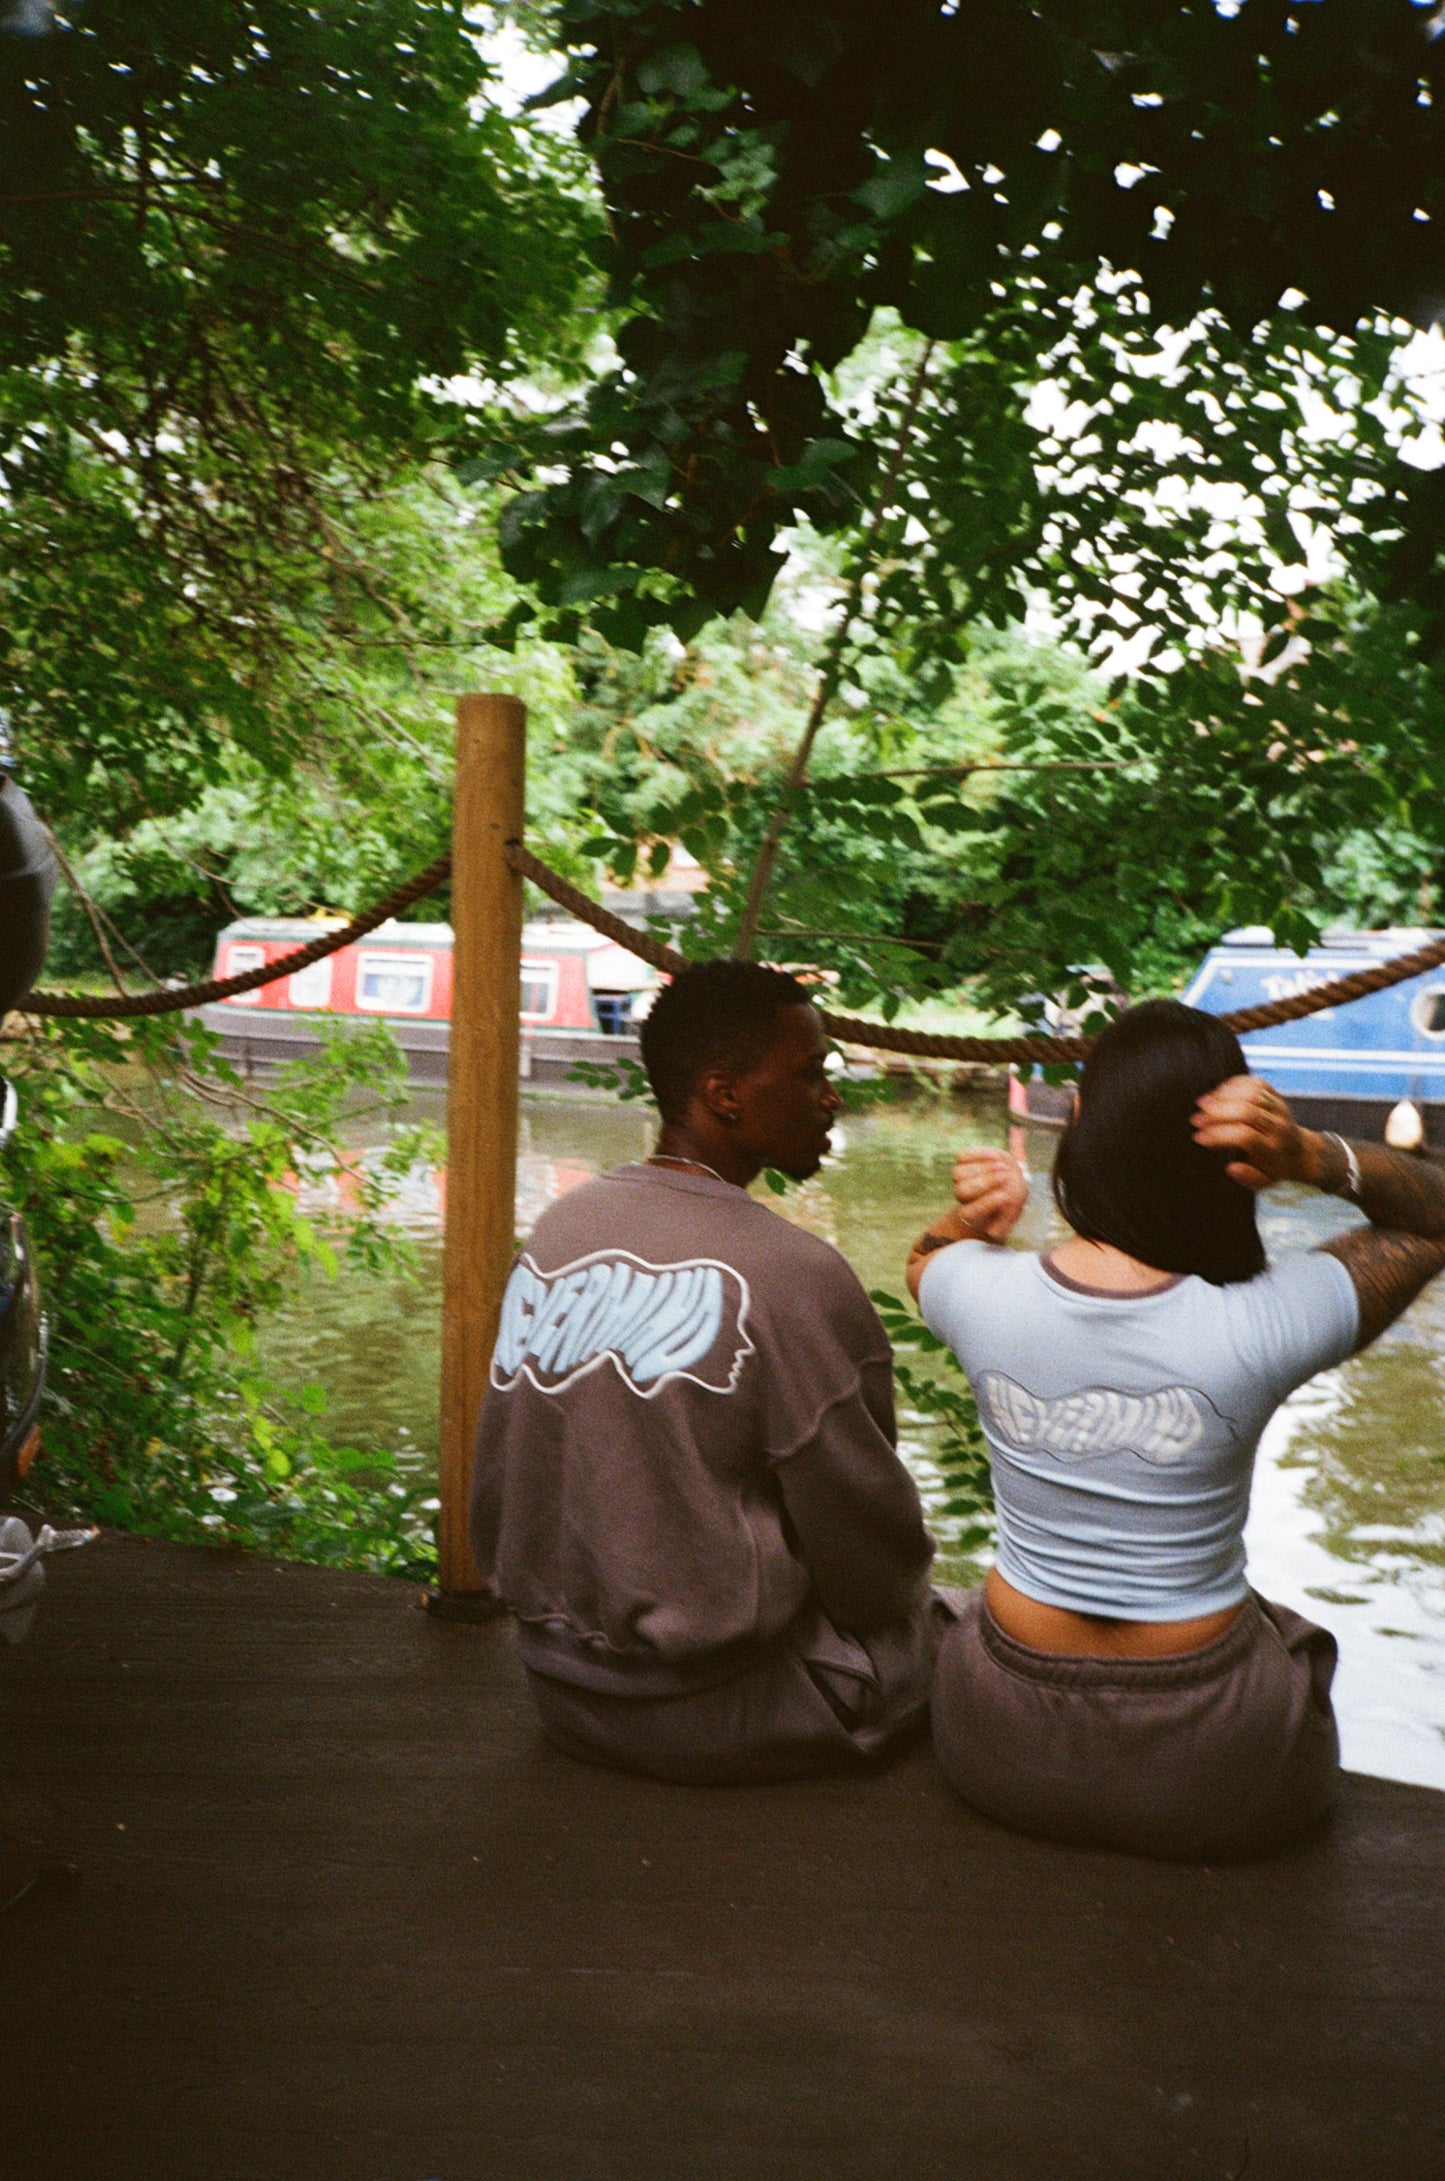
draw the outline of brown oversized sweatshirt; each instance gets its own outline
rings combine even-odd
[[[818,1609],[854,1636],[903,1621],[923,1606],[932,1551],[916,1489],[896,1453],[890,1343],[859,1281],[839,1253],[728,1184],[692,1170],[630,1164],[567,1196],[545,1212],[511,1274],[478,1433],[471,1537],[478,1570],[516,1615],[522,1658],[536,1671],[609,1693],[682,1693],[728,1676]]]

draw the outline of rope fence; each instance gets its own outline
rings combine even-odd
[[[356,941],[439,887],[451,873],[451,854],[444,854],[350,923],[268,963],[229,978],[138,994],[107,996],[34,991],[21,1004],[22,1012],[49,1017],[128,1018],[178,1012],[237,997],[288,976]],[[1083,1061],[1091,1047],[1088,1039],[1035,1034],[968,1037],[917,1031],[819,1008],[827,1032],[841,1041],[915,1058],[964,1062],[1057,1064]],[[1218,1018],[1240,1036],[1289,1023],[1382,991],[1445,963],[1444,936],[1415,949],[1277,1001],[1233,1011]],[[511,868],[568,913],[661,972],[675,976],[690,966],[687,957],[609,910],[563,878],[516,840],[504,849]]]
[[[275,960],[229,978],[178,987],[164,987],[145,994],[97,995],[33,991],[22,1001],[20,1011],[40,1016],[78,1018],[134,1018],[188,1010],[231,998],[279,980],[329,956],[366,935],[440,886],[450,874],[451,856],[447,852],[353,921]]]
[[[992,1062],[1025,1061],[1050,1062],[1084,1059],[1089,1041],[1042,1036],[979,1038],[952,1037],[908,1030],[871,1020],[841,1015],[819,1008],[818,1013],[827,1032],[842,1041],[921,1058]],[[677,975],[689,966],[686,957],[610,912],[548,867],[520,843],[508,843],[506,853],[511,867],[571,914],[665,974]]]

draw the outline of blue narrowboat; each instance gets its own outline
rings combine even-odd
[[[1422,1141],[1445,1148],[1445,968],[1440,966],[1366,997],[1241,1039],[1250,1067],[1284,1093],[1304,1123],[1378,1141],[1389,1127],[1389,1139],[1410,1148]],[[1425,929],[1398,928],[1373,932],[1329,931],[1304,958],[1276,945],[1268,928],[1250,927],[1230,933],[1210,951],[1183,997],[1187,1003],[1215,1014],[1286,998],[1422,947],[1441,934]]]
[[[1445,1149],[1445,966],[1361,999],[1241,1039],[1250,1068],[1281,1090],[1305,1125],[1413,1148]],[[1364,932],[1331,930],[1303,957],[1277,944],[1268,927],[1249,927],[1230,932],[1209,952],[1182,996],[1186,1003],[1216,1015],[1292,996],[1416,949],[1441,935],[1431,930],[1404,928]],[[1010,1107],[1022,1118],[1058,1121],[1066,1112],[1072,1093],[1036,1082],[1010,1085]]]

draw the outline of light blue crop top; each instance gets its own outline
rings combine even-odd
[[[1288,1257],[1250,1281],[1219,1288],[1191,1275],[1149,1295],[1120,1297],[1079,1288],[1047,1270],[1038,1255],[968,1240],[931,1256],[923,1274],[919,1303],[925,1322],[953,1351],[970,1379],[991,1453],[998,1522],[997,1566],[1004,1579],[1039,1602],[1126,1620],[1190,1619],[1239,1603],[1247,1593],[1243,1540],[1256,1446],[1269,1416],[1293,1388],[1352,1353],[1360,1330],[1356,1291],[1346,1267],[1331,1254],[1312,1252]]]

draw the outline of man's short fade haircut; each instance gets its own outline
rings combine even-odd
[[[812,1003],[809,991],[792,975],[764,965],[729,957],[693,965],[663,988],[640,1026],[641,1056],[656,1103],[665,1121],[682,1122],[699,1079],[711,1068],[744,1074],[761,1065],[778,1038],[783,1011]]]

